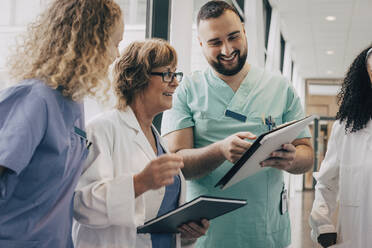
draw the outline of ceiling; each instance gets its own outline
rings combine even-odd
[[[301,74],[305,78],[342,78],[353,60],[359,53],[363,49],[372,43],[372,0],[272,0],[272,5],[278,7],[281,19],[281,29],[285,40],[290,42],[292,49],[292,55],[293,59],[298,66]],[[337,19],[333,21],[326,21],[326,16],[333,16]]]

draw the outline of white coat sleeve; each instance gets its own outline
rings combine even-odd
[[[114,135],[110,132],[110,128],[104,125],[99,125],[87,127],[88,139],[92,142],[82,175],[75,190],[74,201],[74,217],[80,224],[94,228],[104,228],[113,225],[127,226],[132,228],[143,224],[145,216],[145,209],[143,196],[135,197],[133,181],[133,174],[129,174],[115,175],[115,165],[111,157]]]
[[[325,233],[336,232],[336,228],[332,222],[331,217],[337,206],[339,187],[339,169],[340,163],[337,151],[340,145],[337,139],[342,135],[342,129],[338,122],[334,123],[330,139],[328,143],[328,149],[325,156],[318,173],[314,173],[314,177],[317,181],[315,188],[315,198],[309,220],[312,229],[311,236],[314,242],[317,242],[317,238],[320,234]]]

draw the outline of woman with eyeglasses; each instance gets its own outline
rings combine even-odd
[[[201,225],[191,222],[180,227],[181,234],[137,234],[135,229],[146,221],[176,208],[185,201],[185,181],[180,169],[184,166],[182,158],[175,154],[168,154],[166,146],[156,129],[152,124],[153,119],[156,115],[172,106],[172,96],[183,76],[182,72],[175,72],[177,63],[177,56],[175,50],[165,40],[153,39],[142,42],[134,42],[129,45],[114,66],[114,80],[115,90],[118,100],[116,109],[98,116],[87,125],[88,137],[92,143],[86,165],[75,192],[74,207],[75,212],[74,239],[77,248],[107,247],[114,248],[133,247],[152,248],[180,247],[182,243],[192,243],[199,237],[205,234],[210,222],[202,220]]]
[[[371,247],[372,241],[372,179],[372,78],[372,47],[371,45],[356,57],[349,70],[343,82],[341,91],[338,97],[341,104],[334,123],[325,158],[322,163],[319,172],[314,176],[317,181],[314,202],[310,217],[310,224],[312,228],[312,239],[324,247],[362,248]],[[336,229],[331,217],[337,208],[338,204],[338,221]]]

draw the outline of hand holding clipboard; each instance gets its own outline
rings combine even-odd
[[[271,154],[277,152],[282,148],[288,149],[292,149],[290,144],[299,134],[303,129],[315,119],[315,116],[309,116],[299,120],[290,122],[280,126],[275,129],[260,135],[247,151],[243,155],[215,186],[223,189],[227,188],[240,181],[262,170],[260,163],[271,157]],[[283,143],[286,146],[282,147]]]

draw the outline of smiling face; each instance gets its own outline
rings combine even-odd
[[[140,96],[143,103],[146,104],[146,108],[149,112],[154,113],[159,113],[168,109],[172,108],[172,103],[173,95],[175,91],[179,84],[178,80],[174,77],[173,81],[169,83],[168,82],[164,82],[161,75],[151,75],[148,85],[144,91],[142,92]],[[163,67],[154,68],[151,72],[175,72],[176,68],[169,66],[161,66]]]
[[[243,25],[238,16],[232,10],[227,10],[220,16],[216,18],[210,18],[200,21],[198,29],[199,37],[199,41],[203,51],[203,53],[209,64],[219,73],[226,76],[231,76],[237,74],[243,67],[246,61],[247,55],[247,42]]]

